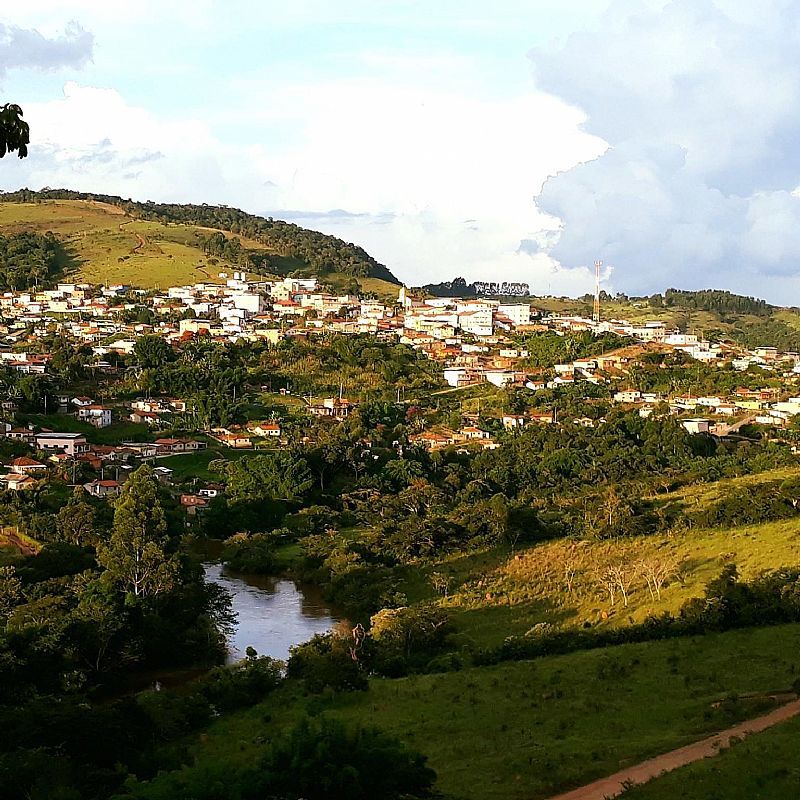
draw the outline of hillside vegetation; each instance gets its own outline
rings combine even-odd
[[[368,691],[310,697],[287,686],[251,709],[222,718],[191,743],[183,769],[159,775],[149,783],[133,784],[121,797],[154,800],[195,795],[205,785],[224,779],[227,786],[236,786],[272,740],[305,714],[322,715],[354,724],[374,725],[425,753],[438,776],[437,786],[449,798],[464,800],[536,800],[595,779],[653,755],[680,746],[769,708],[772,702],[758,694],[789,687],[796,676],[800,626],[790,625],[662,642],[653,642],[440,674],[414,675],[400,680],[372,679]]]
[[[330,236],[279,220],[265,219],[228,207],[140,203],[116,197],[57,190],[40,192],[24,191],[0,194],[0,226],[6,232],[53,232],[72,248],[80,265],[78,276],[87,281],[131,283],[149,288],[210,279],[222,268],[243,270],[255,275],[318,275],[323,281],[341,274],[351,281],[361,279],[398,284],[391,272],[359,247]]]

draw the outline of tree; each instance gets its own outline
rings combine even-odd
[[[0,106],[0,158],[11,152],[17,151],[20,159],[28,156],[29,132],[29,125],[22,119],[23,112],[19,105],[7,103]]]
[[[383,609],[371,618],[370,633],[372,638],[387,655],[401,655],[408,657],[415,653],[426,652],[435,652],[443,646],[450,631],[450,621],[446,611],[433,605],[419,606],[394,609]]]
[[[664,586],[678,571],[678,566],[677,562],[673,556],[669,555],[662,557],[656,555],[649,558],[644,558],[639,561],[637,565],[638,572],[645,578],[652,599],[661,599],[661,590]]]
[[[66,505],[61,508],[57,515],[57,528],[60,538],[73,544],[83,546],[94,545],[96,541],[95,520],[95,510],[83,499],[83,489],[77,488]]]
[[[429,797],[437,775],[425,763],[425,757],[409,749],[399,741],[375,729],[348,729],[340,721],[322,717],[319,721],[301,720],[285,738],[279,739],[271,746],[261,764],[261,796],[280,798],[306,798],[310,800],[394,800]]]
[[[9,614],[13,609],[22,599],[22,583],[13,566],[0,567],[0,616]]]
[[[98,547],[98,562],[106,569],[106,578],[121,591],[138,599],[152,597],[171,590],[175,586],[177,575],[177,563],[175,558],[167,555],[166,518],[158,497],[158,483],[151,467],[144,465],[134,472],[125,486],[123,493],[116,505],[114,520],[110,541]]]
[[[136,342],[133,349],[139,365],[144,368],[156,368],[160,367],[174,359],[174,352],[168,343],[162,337],[151,335],[139,337]]]

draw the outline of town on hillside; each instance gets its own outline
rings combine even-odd
[[[623,319],[596,320],[545,312],[517,298],[510,302],[486,298],[426,297],[402,287],[394,304],[352,294],[336,295],[326,292],[316,278],[251,281],[244,273],[220,273],[218,281],[146,292],[132,287],[63,283],[44,291],[4,292],[0,298],[0,365],[6,373],[2,431],[7,440],[26,446],[25,454],[8,460],[0,485],[12,493],[32,489],[44,475],[60,474],[69,485],[77,481],[93,496],[114,498],[136,464],[217,447],[223,451],[285,448],[292,439],[309,441],[303,421],[342,421],[368,392],[316,397],[288,386],[249,386],[250,393],[266,390],[296,403],[289,429],[274,408],[269,418],[226,419],[198,413],[196,397],[149,390],[136,396],[137,377],[143,369],[157,369],[164,354],[149,355],[155,342],[172,355],[194,347],[244,343],[272,349],[280,360],[280,342],[301,341],[310,345],[334,337],[373,337],[377,342],[408,346],[428,362],[432,380],[429,404],[451,392],[489,387],[536,396],[567,388],[590,404],[599,398],[647,416],[674,415],[689,433],[733,437],[745,426],[761,426],[774,438],[788,435],[800,413],[800,353],[780,351],[768,342],[753,349],[667,328],[663,321],[632,323]],[[599,426],[605,421],[601,413],[568,416],[555,402],[543,409],[498,410],[492,427],[485,425],[488,413],[466,412],[452,425],[422,423],[409,441],[432,452],[446,447],[492,449],[502,446],[498,431],[513,432],[529,424]],[[187,514],[196,515],[222,487],[214,485],[180,497]],[[648,389],[659,372],[681,375],[673,391]],[[65,346],[79,355],[79,363],[60,369]],[[529,348],[540,340],[549,344],[554,360],[545,351],[532,354]],[[162,465],[158,476],[167,483],[173,470]],[[101,441],[85,431],[108,429]],[[406,402],[405,392],[398,389],[396,400]],[[551,346],[554,337],[569,346]]]

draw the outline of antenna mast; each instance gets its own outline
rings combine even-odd
[[[594,262],[595,272],[595,288],[593,310],[593,320],[596,324],[600,322],[600,275],[603,262],[599,260]]]

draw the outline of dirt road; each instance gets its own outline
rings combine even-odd
[[[741,723],[726,730],[700,741],[652,758],[602,779],[554,797],[549,800],[604,800],[618,796],[631,784],[642,784],[662,774],[699,760],[717,755],[722,750],[730,746],[732,740],[741,739],[752,733],[757,733],[800,714],[800,698],[790,702],[754,719]]]

